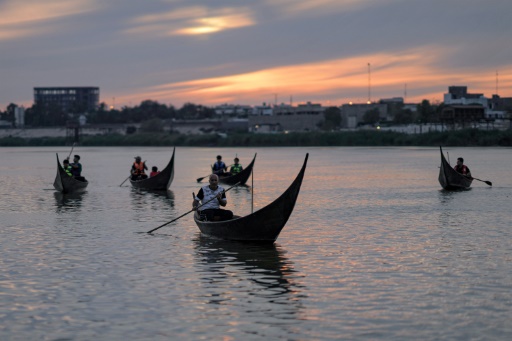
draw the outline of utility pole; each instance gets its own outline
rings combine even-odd
[[[404,86],[404,103],[406,103],[407,91],[407,83],[405,83]]]
[[[368,102],[366,103],[371,104],[371,66],[369,62],[368,65]]]
[[[498,95],[498,72],[496,69],[496,95]]]

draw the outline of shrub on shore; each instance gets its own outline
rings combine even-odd
[[[239,146],[249,147],[262,146],[268,147],[275,146],[440,146],[512,146],[512,131],[466,129],[456,131],[432,132],[421,134],[409,134],[385,131],[365,131],[343,132],[320,132],[277,134],[265,134],[235,133],[224,136],[217,134],[191,135],[162,133],[145,133],[129,135],[115,135],[83,136],[80,142],[82,146],[207,146],[226,147]],[[63,146],[70,143],[63,137],[31,138],[5,137],[0,139],[0,146]]]

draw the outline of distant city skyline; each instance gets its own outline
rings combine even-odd
[[[144,2],[129,0],[23,0],[2,0],[0,4],[3,19],[0,25],[0,111],[11,103],[32,106],[34,87],[71,86],[91,86],[100,88],[100,101],[118,108],[137,105],[146,99],[180,107],[187,102],[210,106],[226,103],[232,104],[259,105],[263,103],[319,103],[325,106],[374,101],[384,98],[403,97],[407,103],[419,103],[424,99],[440,103],[449,86],[467,86],[470,93],[482,93],[488,97],[496,93],[503,97],[512,97],[512,21],[508,18],[512,12],[512,2],[505,0],[433,0],[427,1],[393,0],[254,0],[239,2],[224,0],[213,1],[159,0]]]

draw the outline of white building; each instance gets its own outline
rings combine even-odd
[[[261,115],[272,116],[273,114],[273,110],[271,106],[266,104],[266,103],[261,104],[263,105],[258,106],[254,106],[252,109],[252,115],[256,115],[261,116]]]
[[[225,116],[223,115],[234,116],[246,116],[252,112],[252,107],[247,105],[237,105],[227,104],[223,104],[215,107],[214,108],[216,115]]]
[[[14,118],[15,126],[18,128],[23,128],[25,125],[25,108],[22,106],[18,107],[15,107],[14,110]]]
[[[482,94],[472,94],[467,92],[467,86],[449,86],[449,92],[444,94],[444,105],[480,105],[484,107],[484,111],[485,119],[492,120],[499,119],[503,119],[507,113],[504,111],[493,110],[493,106],[491,100],[486,97]]]

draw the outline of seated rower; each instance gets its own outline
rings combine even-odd
[[[205,217],[207,221],[223,221],[233,219],[233,211],[221,209],[220,206],[226,206],[227,200],[224,188],[218,185],[219,177],[215,174],[211,174],[209,177],[209,185],[201,187],[196,197],[195,195],[192,205],[194,211],[199,209],[200,217]],[[199,204],[201,202],[202,206],[199,208]]]
[[[74,155],[73,161],[74,162],[70,164],[71,168],[71,172],[74,178],[81,181],[86,181],[86,179],[81,175],[82,169],[82,164],[78,161],[80,160],[80,156],[78,155]]]
[[[134,181],[142,180],[147,178],[148,177],[144,170],[148,169],[145,163],[141,161],[141,157],[136,155],[135,160],[135,161],[132,166],[130,171],[131,175],[131,180]]]
[[[469,178],[472,178],[471,173],[469,169],[465,164],[464,166],[464,160],[462,157],[458,157],[457,160],[456,166],[454,166],[454,170],[463,175]]]
[[[159,169],[155,166],[154,167],[153,165],[152,170],[150,174],[150,177],[153,177],[160,173],[161,172],[157,170]]]
[[[239,159],[240,158],[236,157],[234,159],[234,164],[230,167],[230,171],[231,175],[234,175],[240,173],[243,169],[242,165],[240,164],[239,163]]]
[[[63,161],[63,166],[62,166],[64,170],[69,176],[73,176],[72,172],[71,171],[72,167],[70,166],[69,161],[70,160],[66,159],[64,160]]]
[[[226,165],[222,160],[222,156],[220,155],[217,156],[217,160],[213,165],[212,170],[213,174],[222,174],[227,170],[227,166]]]

